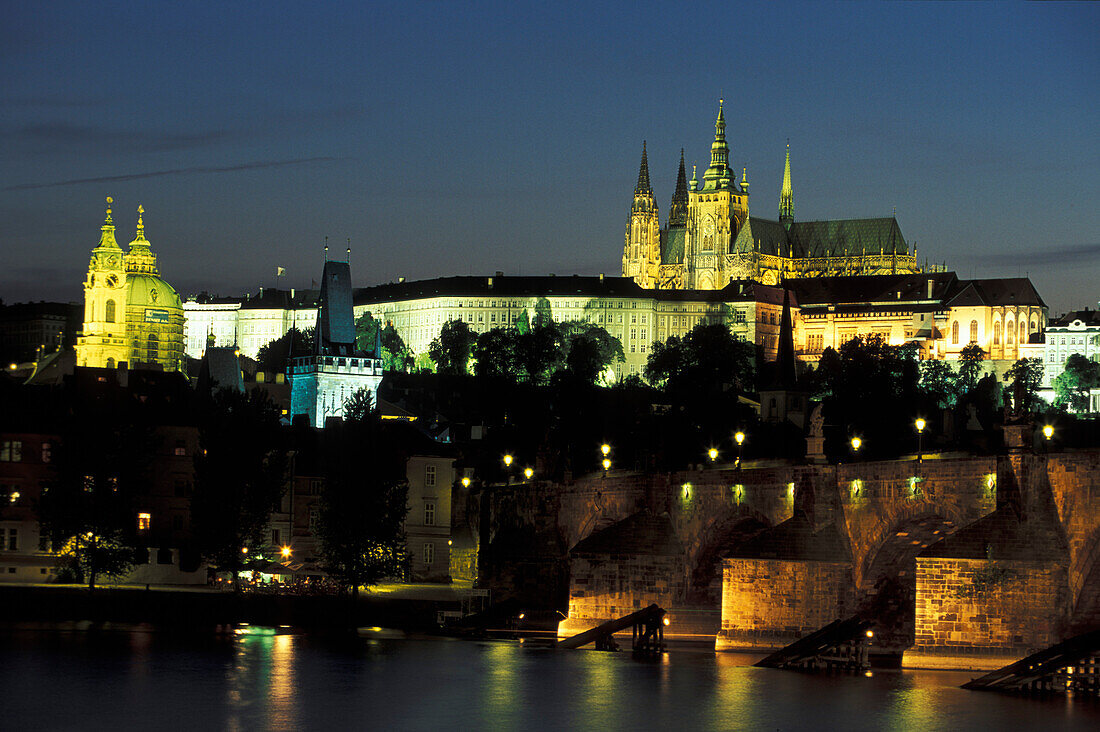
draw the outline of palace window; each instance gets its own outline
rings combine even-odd
[[[423,545],[423,559],[425,564],[430,565],[434,563],[434,543],[428,542]]]
[[[8,534],[7,551],[18,551],[18,530],[13,528],[8,530]]]
[[[13,440],[0,441],[0,461],[7,462],[20,462],[22,459],[22,442]]]
[[[106,301],[105,314],[105,322],[115,322],[116,307],[115,302],[112,298]]]
[[[435,502],[426,502],[424,505],[424,526],[435,526]]]
[[[436,466],[432,465],[428,465],[425,469],[425,485],[429,487],[434,487],[436,484]]]

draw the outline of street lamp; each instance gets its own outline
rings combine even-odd
[[[524,470],[524,475],[527,480],[530,480],[533,476],[534,470],[530,467],[526,467]]]
[[[918,449],[917,462],[921,463],[923,458],[922,451],[922,443],[923,431],[926,426],[926,422],[925,419],[918,417],[915,422],[915,425],[918,432]]]
[[[857,454],[862,444],[862,439],[858,436],[853,436],[850,442],[853,453]]]
[[[461,480],[461,482],[462,486],[468,488],[471,482],[470,478],[467,476],[463,476]]]
[[[609,470],[611,466],[611,462],[609,458],[604,458],[602,462],[602,466],[605,473]]]
[[[743,448],[743,443],[745,439],[745,434],[741,431],[735,432],[734,438],[738,446],[738,456],[736,465],[737,469],[741,467],[741,463]]]
[[[715,462],[718,456],[718,450],[712,446],[708,451],[708,456],[711,462]]]
[[[292,550],[290,546],[285,545],[281,547],[280,553],[284,560],[291,558]]]
[[[603,443],[600,448],[600,450],[603,456],[606,457],[608,456],[611,448],[609,444]]]
[[[1049,443],[1053,435],[1054,431],[1053,426],[1048,424],[1043,427],[1042,431],[1045,438]]]
[[[512,464],[513,460],[513,456],[510,454],[505,454],[503,457],[503,462],[506,468],[510,468]]]

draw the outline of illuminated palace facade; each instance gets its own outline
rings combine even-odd
[[[645,143],[627,225],[622,260],[622,275],[634,279],[642,288],[704,290],[721,289],[731,281],[746,279],[772,285],[791,278],[852,275],[912,274],[922,272],[894,217],[795,222],[789,144],[787,150],[777,220],[750,216],[747,170],[743,167],[740,182],[730,165],[724,114],[720,103],[709,165],[700,181],[694,166],[690,182],[686,177],[683,150],[666,226],[661,228],[657,202],[650,181]]]

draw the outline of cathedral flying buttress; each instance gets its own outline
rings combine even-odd
[[[709,164],[699,181],[696,165],[687,181],[683,151],[666,227],[660,227],[656,199],[651,185],[645,144],[625,239],[622,274],[647,289],[721,289],[734,280],[753,280],[772,286],[787,278],[846,275],[909,274],[929,270],[920,266],[900,230],[895,217],[795,222],[789,144],[786,153],[778,216],[775,220],[750,216],[747,168],[742,168],[740,182],[731,166],[722,99],[720,100]]]

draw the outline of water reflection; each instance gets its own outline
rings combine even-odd
[[[156,632],[16,632],[0,629],[0,683],[6,692],[2,727],[13,729],[146,729],[152,727],[231,730],[335,728],[410,729],[792,729],[871,729],[1100,728],[1100,710],[1095,705],[1013,698],[958,689],[967,673],[877,671],[873,677],[809,675],[751,667],[752,657],[677,650],[655,661],[636,661],[629,652],[559,651],[510,643],[477,643],[437,640],[366,640],[353,636],[322,638],[257,629],[221,636]]]

